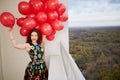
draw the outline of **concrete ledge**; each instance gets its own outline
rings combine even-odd
[[[67,78],[64,67],[62,59],[60,55],[51,55],[50,58],[49,72],[49,75],[48,80],[67,80]]]

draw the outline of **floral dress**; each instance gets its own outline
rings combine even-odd
[[[39,45],[29,44],[33,47],[32,48],[29,52],[29,57],[30,55],[31,60],[26,69],[25,72],[24,80],[48,80],[48,70],[46,66],[46,63],[44,59],[44,55],[43,48]]]

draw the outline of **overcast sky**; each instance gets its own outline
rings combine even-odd
[[[103,26],[116,26],[120,25],[120,0],[68,0],[68,14],[69,18],[68,23],[69,27],[88,27]]]

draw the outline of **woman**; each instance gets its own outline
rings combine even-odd
[[[20,44],[16,43],[15,39],[14,41],[13,33],[13,29],[10,29],[9,32],[11,41],[14,47],[18,49],[23,49],[27,51],[28,52],[31,59],[31,60],[26,69],[25,72],[24,80],[47,80],[48,78],[48,71],[45,60],[44,59],[44,55],[42,41],[42,34],[38,31],[40,30],[34,29],[32,29],[29,33],[27,37],[26,43],[24,44]]]

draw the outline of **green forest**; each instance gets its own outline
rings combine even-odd
[[[77,64],[79,68],[83,74],[86,80],[120,80],[120,27],[100,27],[96,28],[69,28],[69,39],[70,49],[70,53],[74,59]]]

